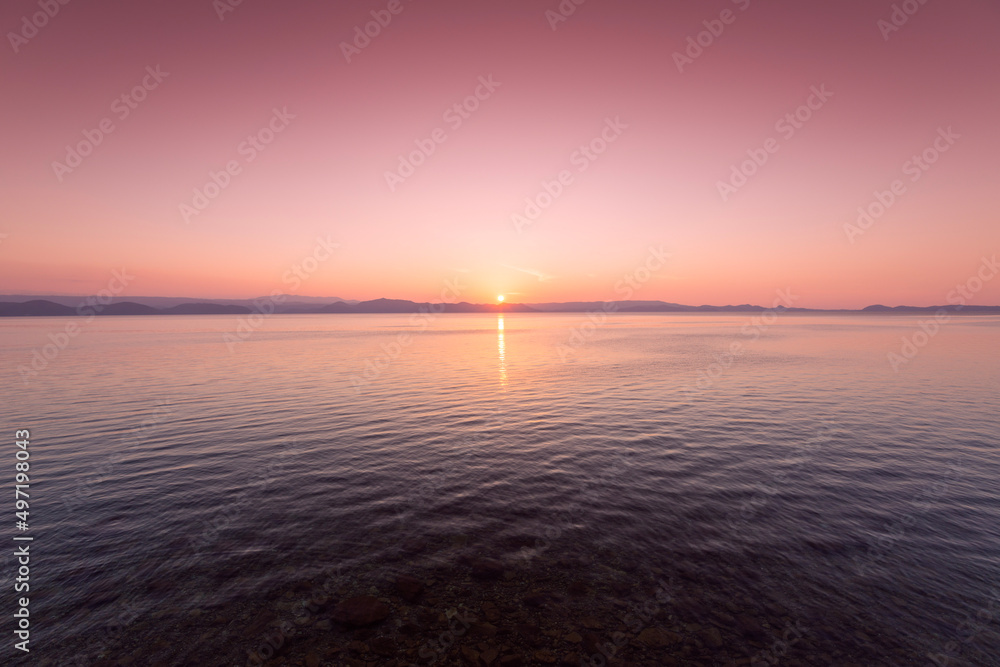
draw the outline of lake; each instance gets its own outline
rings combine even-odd
[[[770,314],[510,314],[502,315],[277,315],[246,324],[223,316],[77,318],[79,333],[61,339],[67,321],[57,318],[0,318],[8,463],[13,471],[15,430],[31,429],[32,660],[42,664],[114,664],[127,655],[136,665],[323,664],[339,665],[566,664],[1000,665],[1000,317],[959,316],[937,327],[912,316]],[[3,585],[11,592],[15,564],[12,553],[3,557]]]

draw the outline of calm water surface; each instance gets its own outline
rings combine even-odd
[[[66,322],[53,318],[1,319],[4,428],[32,430],[31,488],[33,658],[83,664],[130,655],[136,664],[242,664],[291,605],[322,581],[334,599],[369,592],[386,599],[393,613],[383,624],[355,635],[307,617],[284,659],[295,665],[311,649],[327,664],[349,664],[351,640],[393,640],[398,655],[368,655],[368,664],[429,664],[416,650],[446,629],[433,616],[461,603],[480,615],[480,603],[495,598],[501,612],[496,639],[467,639],[477,652],[494,640],[501,654],[544,651],[589,659],[588,642],[621,631],[619,657],[627,664],[726,664],[749,659],[792,664],[1000,664],[1000,317],[956,317],[895,373],[886,358],[918,330],[920,317],[783,315],[759,328],[749,315],[617,315],[592,328],[585,315],[440,315],[423,328],[406,316],[274,316],[236,345],[223,340],[238,324],[233,317],[108,317],[95,320],[25,386],[18,371]],[[397,597],[390,582],[402,572],[429,582],[424,599],[412,604]],[[461,641],[437,653],[439,664],[458,664]],[[472,576],[485,562],[502,566],[502,577]],[[779,653],[772,647],[796,627],[794,644]],[[12,559],[4,556],[3,586],[11,592]],[[650,626],[680,635],[658,645]],[[532,640],[525,624],[556,633]],[[582,644],[557,637],[573,631],[586,635]]]

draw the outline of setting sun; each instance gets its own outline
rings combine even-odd
[[[497,301],[501,303],[503,302],[505,298],[504,295],[498,295],[497,297]]]

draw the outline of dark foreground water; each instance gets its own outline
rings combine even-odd
[[[895,371],[886,358],[919,330],[919,318],[782,315],[769,325],[745,316],[621,315],[593,328],[582,315],[446,316],[415,325],[408,316],[279,316],[262,321],[246,340],[225,342],[238,321],[227,317],[97,318],[25,386],[18,371],[66,322],[49,318],[0,320],[6,467],[13,472],[15,429],[31,430],[31,664],[178,665],[629,665],[1000,665],[1000,318],[962,317],[944,326]],[[0,661],[26,660],[13,648],[13,556],[2,557],[6,639]]]

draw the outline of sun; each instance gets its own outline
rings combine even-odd
[[[497,296],[497,300],[499,303],[503,303],[505,299],[505,296],[503,295],[499,295]]]

